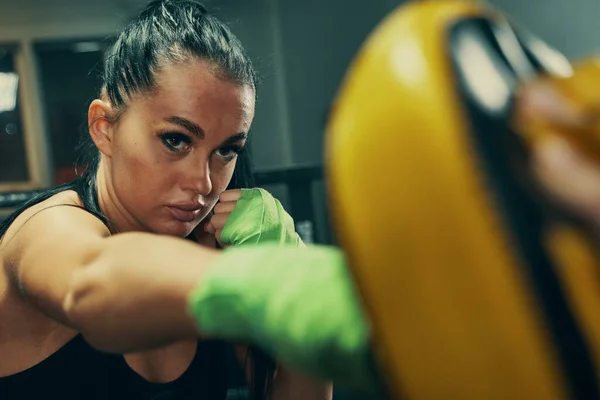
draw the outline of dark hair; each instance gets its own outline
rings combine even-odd
[[[136,18],[127,25],[106,53],[103,70],[103,84],[100,95],[106,97],[117,111],[116,120],[126,109],[128,101],[137,94],[151,93],[155,87],[157,73],[166,66],[196,60],[205,61],[216,75],[223,79],[230,80],[241,85],[250,85],[256,90],[256,75],[251,61],[240,42],[223,23],[213,16],[198,2],[187,0],[158,0],[150,2]],[[83,164],[88,166],[80,177],[71,182],[43,192],[20,207],[0,225],[0,241],[9,227],[22,212],[62,191],[73,190],[78,193],[85,209],[99,218],[110,228],[110,223],[99,207],[96,189],[96,176],[99,163],[99,153],[87,133],[81,147]],[[252,380],[250,387],[254,399],[267,399],[270,393],[275,366],[274,361],[255,347],[249,349],[246,366],[250,369]],[[239,156],[229,188],[253,187],[250,161],[248,152],[244,152]]]
[[[156,73],[167,63],[180,63],[195,59],[209,62],[217,75],[243,85],[255,86],[256,77],[251,61],[240,42],[223,23],[209,13],[201,4],[187,0],[157,0],[150,3],[133,22],[128,25],[107,53],[103,73],[104,89],[112,105],[119,108],[124,106],[128,98],[137,93],[150,91],[154,88]]]

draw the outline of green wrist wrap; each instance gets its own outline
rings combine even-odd
[[[236,206],[230,215],[221,234],[221,242],[233,245],[268,243],[292,244],[298,246],[303,246],[299,236],[295,231],[294,222],[290,215],[285,211],[280,202],[264,189],[241,189],[241,196],[237,202]]]
[[[293,246],[263,245],[254,247],[231,248],[223,252],[189,299],[189,307],[197,322],[201,332],[227,340],[242,340],[254,343],[272,354],[278,361],[324,378],[346,380],[354,380],[363,378],[368,351],[368,326],[363,316],[347,271],[344,257],[340,251],[332,247],[316,246],[297,248]]]

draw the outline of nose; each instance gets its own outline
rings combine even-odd
[[[193,167],[191,165],[189,170],[184,172],[188,177],[187,182],[185,189],[193,191],[203,196],[206,196],[210,194],[212,190],[212,183],[210,171],[210,166],[208,160],[204,160],[199,163],[194,163]]]

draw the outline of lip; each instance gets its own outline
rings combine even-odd
[[[196,202],[189,202],[185,203],[180,203],[170,204],[167,206],[174,208],[180,209],[186,211],[195,211],[200,210],[204,208],[204,204]]]
[[[183,223],[188,223],[197,220],[202,211],[203,207],[197,203],[195,204],[182,204],[167,206],[167,207],[175,219]]]

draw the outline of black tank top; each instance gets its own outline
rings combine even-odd
[[[185,373],[173,382],[162,384],[148,382],[129,367],[122,356],[100,352],[91,347],[81,336],[77,336],[44,361],[22,372],[6,377],[0,378],[0,400],[58,399],[65,400],[236,400],[251,399],[245,380],[245,374],[239,363],[232,346],[225,342],[216,340],[199,341],[195,357]],[[83,176],[78,180],[43,193],[22,206],[0,225],[0,239],[19,214],[29,207],[65,190],[75,190],[85,205],[82,209],[98,218],[110,228],[107,220],[100,212],[96,192],[92,184],[87,183],[89,177]],[[195,241],[193,237],[187,238]]]
[[[36,365],[22,372],[6,377],[0,378],[0,400],[54,399],[67,400],[220,400],[243,400],[249,398],[245,387],[243,370],[237,361],[232,346],[222,341],[199,341],[195,357],[186,371],[177,380],[167,383],[151,383],[144,379],[129,367],[122,356],[100,352],[92,348],[81,336],[77,336],[48,358]]]

